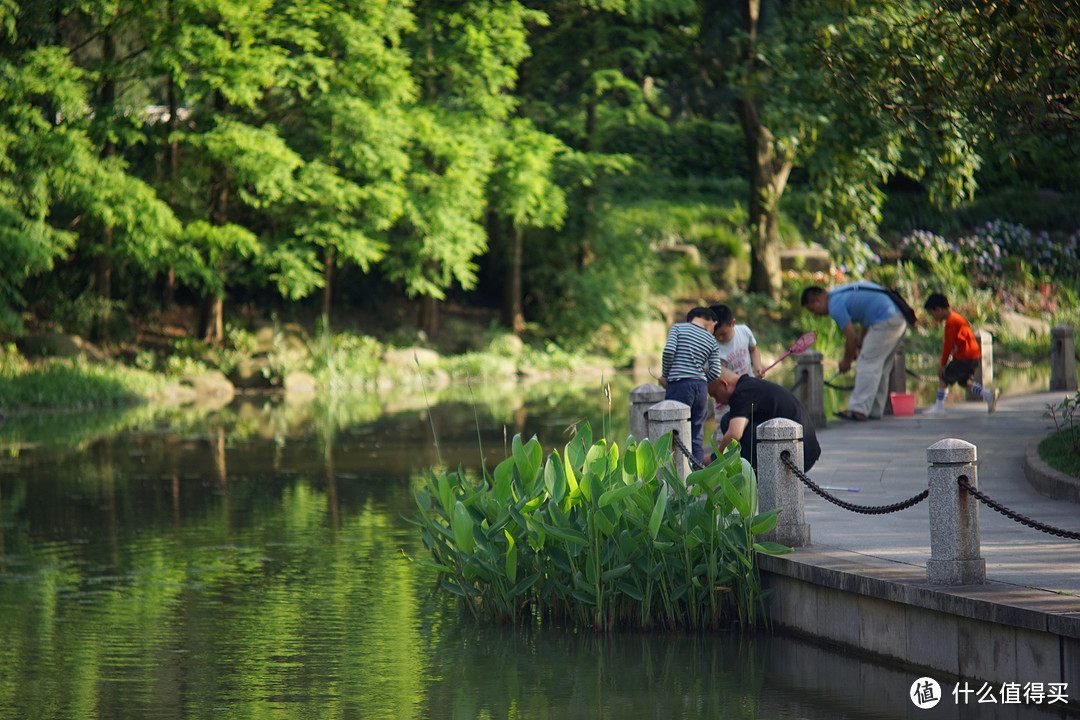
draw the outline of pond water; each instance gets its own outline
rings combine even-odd
[[[114,413],[9,417],[0,439],[0,718],[883,718],[908,716],[908,689],[916,675],[766,632],[755,635],[593,635],[556,627],[477,627],[461,618],[454,603],[435,591],[432,573],[407,561],[424,553],[409,518],[416,512],[412,492],[435,464],[475,466],[500,461],[513,434],[536,435],[548,450],[568,441],[567,428],[588,419],[597,435],[625,439],[627,392],[641,380],[618,377],[528,386],[451,388],[420,398],[349,397],[299,403],[266,397],[242,399],[221,407],[143,408]]]

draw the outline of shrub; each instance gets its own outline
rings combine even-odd
[[[617,444],[594,440],[587,424],[560,453],[552,452],[544,462],[539,442],[513,437],[511,456],[478,479],[463,471],[433,473],[415,496],[420,510],[417,526],[434,561],[420,563],[437,571],[441,587],[461,598],[468,611],[478,619],[507,622],[537,617],[599,630],[626,628],[704,629],[734,622],[750,627],[757,624],[763,595],[754,552],[780,553],[789,550],[774,543],[755,543],[755,536],[774,528],[779,510],[756,514],[756,481],[752,470],[733,447],[724,457],[681,481],[671,470],[670,435],[653,442],[628,440],[623,453]]]
[[[997,220],[978,226],[972,233],[951,241],[924,230],[917,230],[901,239],[901,255],[939,276],[945,269],[950,279],[968,274],[974,275],[978,285],[999,285],[1003,277],[1075,277],[1080,276],[1080,230],[1055,242],[1046,232],[1033,232],[1020,225]]]

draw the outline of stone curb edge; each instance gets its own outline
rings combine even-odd
[[[1075,503],[1080,503],[1080,478],[1074,477],[1051,467],[1039,456],[1038,446],[1046,437],[1030,442],[1025,454],[1024,471],[1028,482],[1041,494],[1056,500],[1062,500]]]
[[[917,567],[823,546],[809,546],[787,555],[773,556],[758,553],[757,558],[761,571],[840,591],[889,601],[956,616],[1045,632],[1080,639],[1080,598],[988,580],[982,585],[952,586],[930,586],[925,583],[925,572]]]

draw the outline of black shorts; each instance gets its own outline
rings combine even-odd
[[[963,360],[953,359],[947,365],[944,372],[943,379],[946,385],[953,384],[965,386],[968,381],[973,377],[978,367],[979,359]]]

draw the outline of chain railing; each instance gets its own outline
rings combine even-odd
[[[1051,526],[1045,524],[1027,517],[1005,506],[986,495],[970,484],[969,479],[965,476],[960,476],[957,480],[959,486],[975,497],[984,504],[1003,515],[1021,524],[1048,534],[1068,539],[1080,540],[1080,532],[1065,530]]]
[[[805,371],[799,373],[799,377],[794,384],[790,389],[790,392],[794,393],[805,381],[809,373]]]
[[[901,502],[883,506],[864,506],[852,504],[831,495],[812,480],[794,463],[789,452],[781,452],[781,461],[809,488],[828,501],[844,509],[858,513],[872,515],[886,514],[903,510],[913,506],[926,499],[929,494],[929,490],[925,490],[917,495]]]
[[[805,485],[827,501],[852,512],[870,515],[887,514],[907,509],[920,503],[929,496],[929,489],[900,502],[881,506],[866,506],[853,504],[831,495],[803,472],[793,461],[790,452],[785,451],[780,454],[781,462]],[[1005,516],[1023,525],[1051,535],[1067,539],[1080,540],[1080,532],[1057,528],[1038,521],[1021,514],[996,501],[972,486],[966,476],[959,476],[958,485],[988,507]],[[672,432],[673,443],[683,453],[693,470],[704,469],[705,465],[697,460],[683,442],[677,432]]]
[[[909,369],[905,368],[905,373],[921,382],[930,383],[936,383],[940,380],[938,376],[932,376],[922,375]]]
[[[705,465],[700,462],[695,458],[690,450],[686,448],[679,436],[677,430],[672,432],[673,441],[677,447],[685,456],[694,470],[699,470],[704,469]]]

